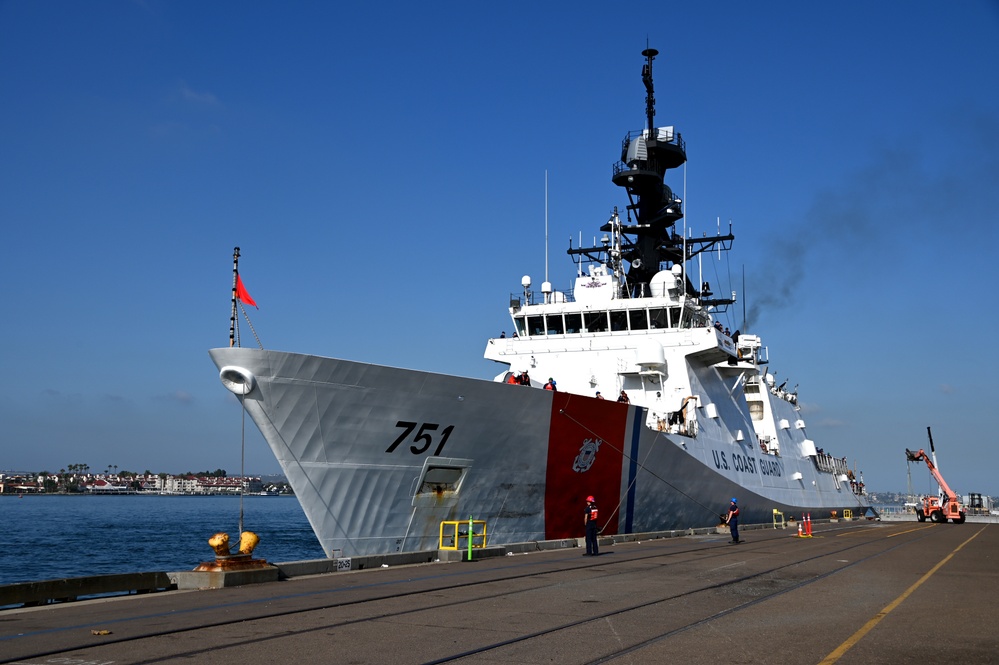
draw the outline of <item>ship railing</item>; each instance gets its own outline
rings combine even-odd
[[[657,143],[666,143],[678,146],[685,153],[685,143],[680,133],[675,131],[667,133],[659,131],[656,136]],[[626,154],[628,147],[634,139],[641,137],[645,137],[648,132],[647,128],[642,130],[637,130],[629,131],[622,140],[622,154]]]
[[[849,469],[847,463],[846,458],[836,458],[831,455],[824,453],[817,453],[814,458],[816,466],[819,471],[839,475],[848,475]]]
[[[660,418],[650,418],[647,422],[647,426],[660,432],[667,434],[671,434],[683,436],[691,438],[696,438],[697,430],[696,423],[688,423],[687,425],[679,424],[670,424],[667,420]]]
[[[510,307],[516,311],[525,306],[545,304],[543,294],[539,294],[533,291],[526,291],[528,292],[510,293]],[[559,302],[566,302],[570,303],[575,302],[572,288],[565,291],[559,291],[560,297]]]
[[[830,473],[834,473],[834,467],[831,456],[820,453],[814,457],[817,469],[822,472]]]

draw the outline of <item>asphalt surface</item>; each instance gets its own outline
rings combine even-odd
[[[329,574],[236,588],[172,592],[0,611],[0,663],[121,664],[190,662],[287,663],[659,663],[999,663],[999,649],[993,600],[999,588],[999,525],[898,522],[815,523],[813,539],[795,539],[791,530],[745,530],[743,544],[729,545],[726,536],[697,536],[604,546],[600,557],[586,557],[577,549],[556,550],[459,563],[438,563]]]

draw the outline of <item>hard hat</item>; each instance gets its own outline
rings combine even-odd
[[[595,502],[595,498],[591,495],[586,498],[587,502]]]
[[[731,500],[732,503],[737,503],[737,500],[734,496]]]

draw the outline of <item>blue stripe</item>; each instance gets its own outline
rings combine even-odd
[[[628,483],[628,490],[625,509],[625,533],[633,533],[633,521],[636,491],[636,478],[638,466],[639,443],[645,410],[641,407],[635,407],[629,464]]]

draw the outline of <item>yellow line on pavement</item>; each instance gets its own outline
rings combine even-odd
[[[891,534],[887,536],[888,538],[893,537],[904,534],[929,528],[932,528],[933,525],[927,525],[919,527],[900,532]]]
[[[851,648],[869,632],[883,619],[954,556],[961,549],[984,531],[985,526],[971,537],[962,543],[911,586],[902,594],[882,610],[820,662],[819,665],[830,665],[836,662]]]

